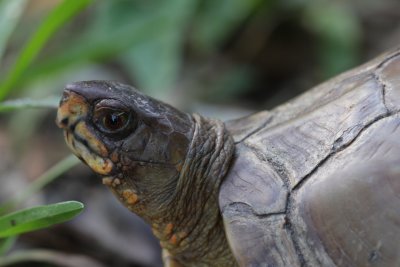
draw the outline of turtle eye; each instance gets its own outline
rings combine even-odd
[[[105,112],[105,113],[102,118],[102,127],[107,130],[112,132],[117,131],[123,129],[126,125],[128,121],[128,114],[124,112],[110,110],[109,112]]]
[[[97,105],[94,110],[94,121],[97,126],[102,132],[106,133],[118,133],[126,129],[129,124],[130,120],[130,113],[124,110],[117,108],[106,106],[101,105]]]

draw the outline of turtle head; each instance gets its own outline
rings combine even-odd
[[[129,86],[115,82],[105,81],[75,82],[66,86],[58,109],[57,120],[58,126],[64,129],[67,144],[77,156],[103,178],[103,183],[107,185],[124,205],[150,223],[154,233],[160,240],[160,245],[181,262],[195,262],[209,264],[203,257],[205,253],[230,255],[222,226],[217,200],[220,185],[228,170],[234,151],[233,140],[222,122],[195,114],[191,115],[181,112],[170,106],[146,96]],[[209,262],[215,262],[212,256]]]
[[[57,115],[57,125],[64,129],[66,142],[75,154],[94,171],[103,177],[103,182],[112,188],[125,205],[136,212],[142,213],[153,205],[160,206],[160,202],[166,202],[173,191],[192,139],[194,124],[192,117],[188,114],[183,113],[168,105],[153,99],[143,94],[131,87],[120,83],[107,81],[88,81],[72,83],[66,86],[60,104]]]

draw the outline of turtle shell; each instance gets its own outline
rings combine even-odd
[[[221,187],[219,202],[229,243],[240,265],[247,266],[400,266],[400,95],[400,50],[395,50],[316,87],[293,100],[270,111],[261,112],[251,116],[227,122],[226,126],[235,139],[236,151],[232,166]]]

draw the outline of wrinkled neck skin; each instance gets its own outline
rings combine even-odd
[[[118,186],[110,185],[115,194],[121,199],[128,208],[146,220],[152,226],[153,232],[159,239],[163,249],[168,255],[166,265],[175,266],[236,266],[235,261],[227,243],[218,204],[218,196],[220,185],[228,170],[234,151],[234,143],[223,123],[217,120],[207,119],[196,114],[192,116],[194,122],[193,137],[184,162],[179,173],[159,188],[165,188],[156,192],[151,192],[151,196],[142,194],[135,187],[135,183],[128,177],[120,179]],[[127,192],[135,192],[134,199],[129,204],[129,197]],[[136,198],[140,200],[136,202]]]

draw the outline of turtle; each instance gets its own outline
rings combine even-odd
[[[149,223],[154,234],[160,241],[165,266],[400,266],[400,49],[395,49],[382,55],[363,65],[339,75],[271,110],[224,122],[199,115],[182,112],[167,104],[149,97],[130,86],[114,81],[84,81],[68,84],[64,89],[57,115],[57,123],[64,131],[66,142],[75,154],[96,173],[126,207]]]

